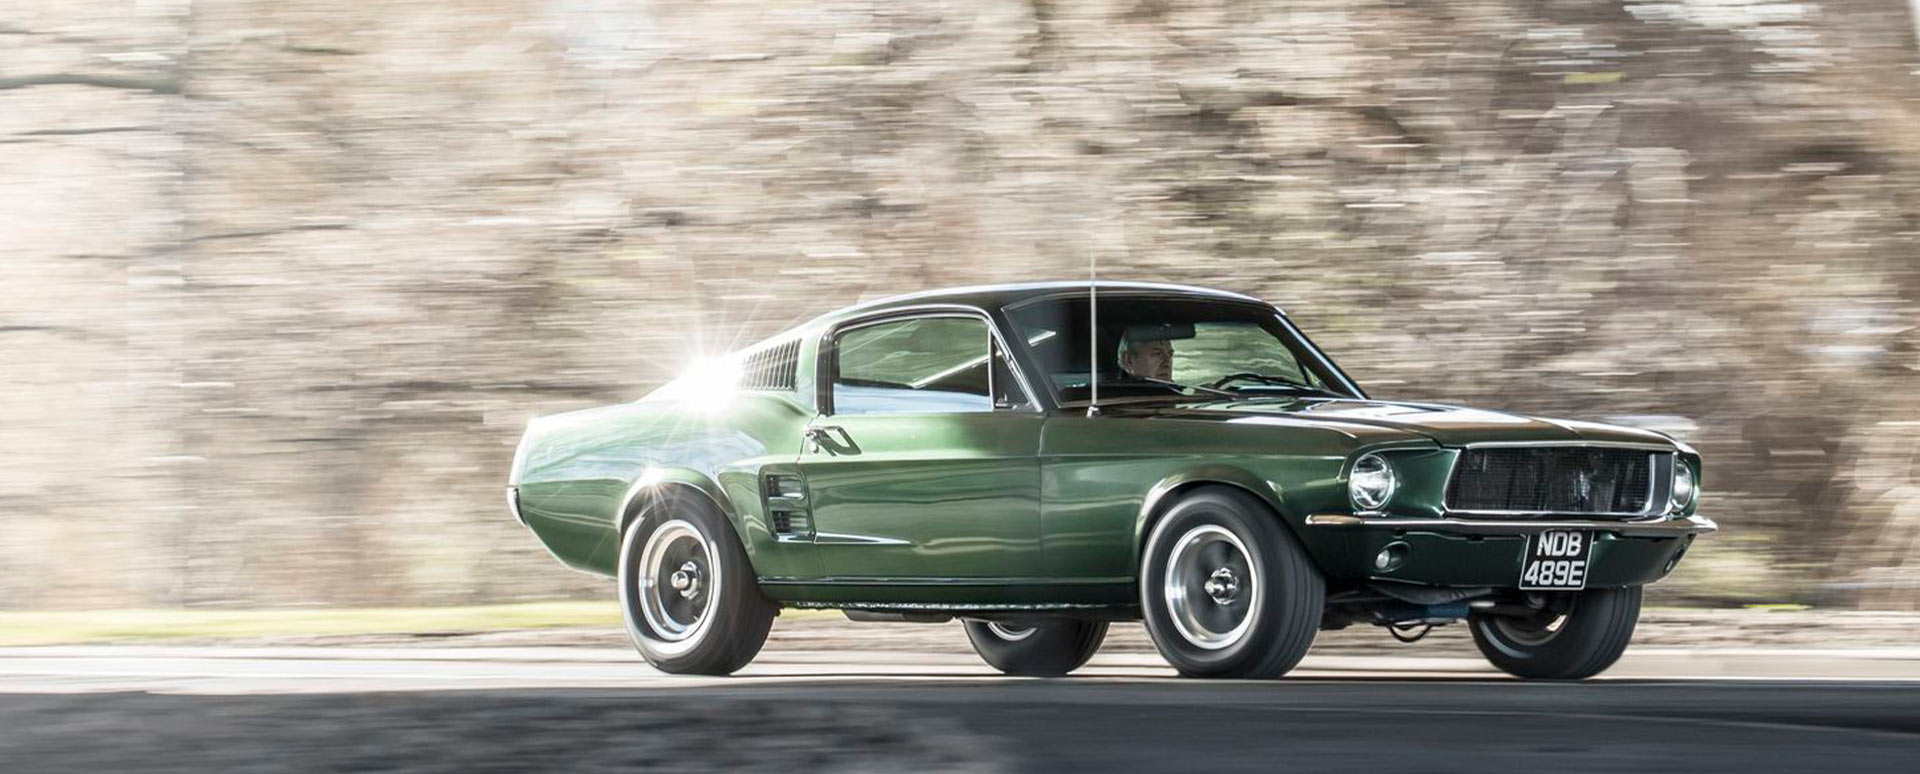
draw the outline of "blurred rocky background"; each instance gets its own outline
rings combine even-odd
[[[11,0],[0,8],[0,412],[0,607],[457,603],[605,593],[603,583],[559,569],[502,510],[502,475],[528,416],[638,397],[690,361],[863,297],[962,283],[1082,277],[1092,256],[1106,277],[1224,286],[1279,301],[1374,394],[1651,425],[1691,441],[1709,458],[1707,510],[1724,525],[1656,595],[1664,603],[1800,603],[1912,609],[1920,599],[1920,57],[1906,0],[1575,2],[1564,0],[969,0],[965,2],[753,0]]]

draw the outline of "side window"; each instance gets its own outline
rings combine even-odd
[[[1015,384],[1009,397],[1002,380],[985,320],[969,317],[927,317],[891,321],[855,328],[836,335],[834,343],[832,391],[833,411],[837,414],[928,413],[984,412],[1027,404],[1027,399]]]

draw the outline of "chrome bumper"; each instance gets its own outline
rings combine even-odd
[[[1710,533],[1717,530],[1716,523],[1701,515],[1640,521],[1623,521],[1580,519],[1510,520],[1436,518],[1399,518],[1379,516],[1364,517],[1345,514],[1316,514],[1306,517],[1305,524],[1311,527],[1345,527],[1380,528],[1466,535],[1524,535],[1553,530],[1587,530],[1639,537],[1674,537]]]
[[[528,525],[521,510],[519,494],[517,487],[509,486],[506,490],[506,496],[507,508],[517,523],[524,527]]]

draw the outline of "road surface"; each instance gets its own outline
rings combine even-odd
[[[714,679],[662,676],[623,650],[596,648],[65,647],[0,649],[0,771],[511,771],[563,766],[569,770],[970,772],[1269,771],[1525,771],[1530,772],[1915,771],[1920,765],[1920,654],[1898,651],[1651,651],[1634,653],[1605,679],[1583,684],[1524,683],[1500,677],[1470,658],[1311,657],[1293,677],[1278,682],[1184,681],[1148,654],[1104,654],[1074,679],[1032,680],[999,677],[962,654],[870,651],[769,652],[739,677]]]

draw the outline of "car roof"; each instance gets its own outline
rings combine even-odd
[[[1040,297],[1083,290],[1091,284],[1104,291],[1145,292],[1177,297],[1206,298],[1256,304],[1282,310],[1256,297],[1233,292],[1195,286],[1147,282],[1066,280],[992,285],[960,286],[907,293],[862,302],[825,313],[735,351],[736,354],[752,352],[783,342],[855,316],[932,304],[953,304],[995,310]]]
[[[939,303],[968,305],[986,309],[1002,308],[1035,298],[1062,293],[1085,290],[1091,284],[1101,290],[1136,292],[1144,291],[1175,296],[1189,296],[1266,304],[1258,298],[1228,291],[1192,286],[1143,282],[1101,281],[1092,283],[1080,280],[954,287],[903,294],[860,303],[832,312],[822,317],[833,319],[903,307]]]

